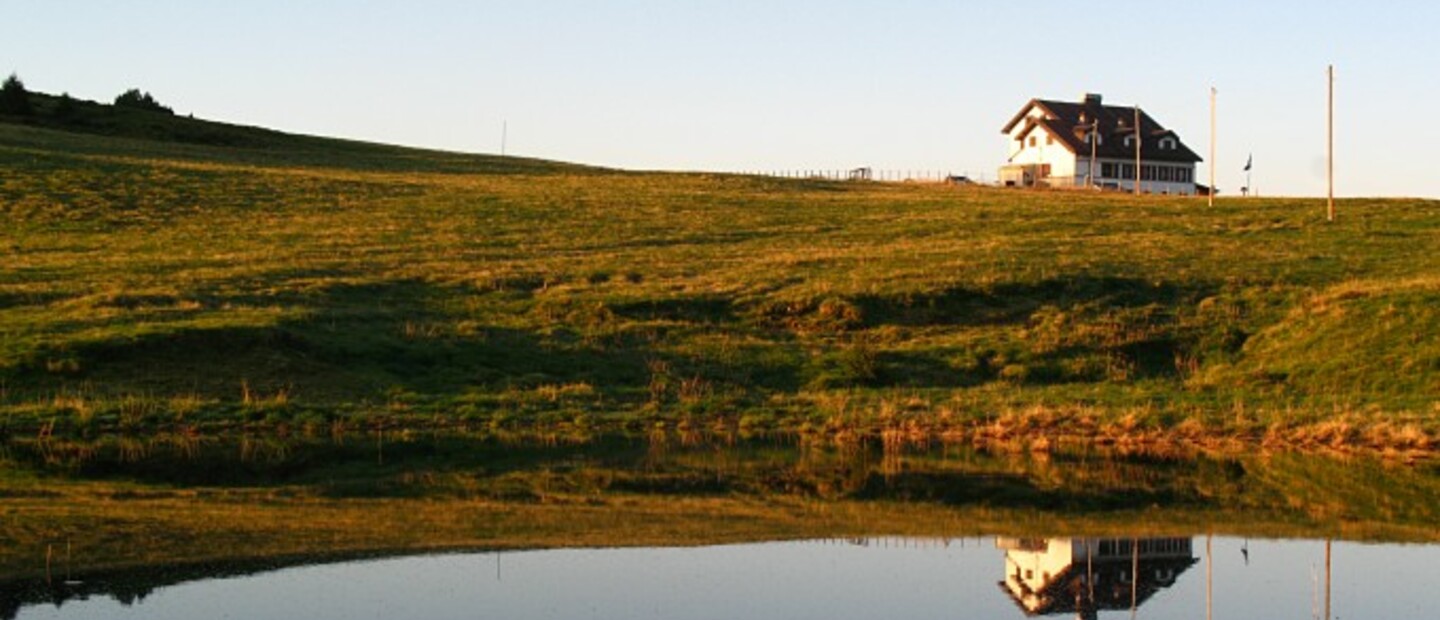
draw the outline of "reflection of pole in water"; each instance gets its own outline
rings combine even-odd
[[[1325,583],[1324,616],[1325,620],[1329,620],[1332,618],[1331,613],[1331,551],[1332,543],[1331,539],[1327,538],[1325,546]]]
[[[1207,534],[1206,545],[1206,616],[1207,620],[1213,619],[1213,606],[1212,602],[1213,594],[1213,565],[1212,544],[1213,534]]]
[[[1093,608],[1095,601],[1094,574],[1093,567],[1094,553],[1093,542],[1092,538],[1085,541],[1087,560],[1087,576],[1086,581],[1088,588],[1089,603]]]
[[[1138,538],[1132,538],[1132,564],[1131,579],[1132,591],[1131,616],[1132,620],[1136,617],[1138,606],[1139,557],[1139,543]],[[1137,122],[1137,136],[1139,135]]]
[[[1322,618],[1326,620],[1331,620],[1331,587],[1332,565],[1332,539],[1327,538],[1325,542],[1323,612],[1322,616],[1319,576],[1313,564],[1311,567],[1312,577],[1312,618]]]

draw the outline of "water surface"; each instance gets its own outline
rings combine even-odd
[[[818,619],[921,618],[1129,617],[1133,608],[1138,618],[1204,618],[1208,586],[1215,619],[1312,618],[1323,614],[1326,592],[1326,542],[1219,538],[1208,542],[1204,536],[1175,538],[923,539],[894,538],[805,541],[688,548],[587,549],[432,555],[295,567],[245,576],[195,580],[157,588],[122,602],[105,593],[55,604],[28,604],[17,611],[22,619],[186,618],[306,618],[311,620],[371,618],[644,619],[696,620],[734,618]],[[1432,545],[1374,545],[1334,542],[1329,589],[1333,618],[1432,619],[1440,608],[1440,591],[1433,587],[1433,570],[1440,565],[1440,547]],[[1098,554],[1087,563],[1071,554],[1088,546]],[[1131,589],[1131,565],[1139,564],[1141,577]],[[1139,558],[1128,552],[1131,541],[1139,541]],[[1095,592],[1085,585],[1093,577]]]

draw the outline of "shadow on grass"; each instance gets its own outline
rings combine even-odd
[[[630,348],[608,348],[570,338],[564,330],[549,333],[483,325],[457,333],[453,318],[440,307],[453,293],[413,279],[363,284],[342,284],[304,291],[289,291],[275,297],[243,293],[232,296],[208,294],[203,301],[208,306],[285,304],[306,308],[302,318],[283,320],[272,326],[228,326],[180,329],[131,337],[114,337],[56,353],[78,365],[78,370],[57,376],[37,362],[20,370],[22,380],[46,390],[85,382],[117,392],[185,394],[224,399],[238,399],[242,389],[269,395],[285,392],[322,402],[362,396],[379,397],[389,391],[458,394],[472,387],[503,388],[512,385],[581,382],[633,388],[647,382],[646,351]]]
[[[841,340],[816,347],[796,335],[825,325],[845,332],[891,326],[914,327],[1010,324],[1023,329],[1041,308],[1098,313],[1135,308],[1172,307],[1208,293],[1204,290],[1128,279],[1079,277],[1000,286],[985,290],[953,289],[921,296],[869,296],[786,306],[770,303],[760,314],[721,294],[608,303],[535,302],[493,290],[440,285],[415,279],[329,283],[323,286],[272,286],[273,295],[253,281],[199,294],[203,307],[285,307],[302,309],[273,325],[191,328],[110,338],[57,353],[69,363],[58,374],[43,353],[13,375],[17,396],[28,390],[41,395],[83,383],[118,394],[153,394],[233,401],[245,398],[298,399],[313,405],[385,401],[395,394],[418,394],[445,400],[476,393],[494,394],[553,386],[583,386],[612,405],[678,397],[682,384],[692,399],[718,393],[756,401],[775,391],[794,392],[808,387],[969,387],[1002,379],[1037,384],[1104,381],[1108,377],[1096,368],[1112,362],[1126,367],[1130,379],[1172,376],[1185,344],[1170,326],[1144,337],[1111,344],[1078,343],[1039,352],[862,350]],[[747,341],[718,353],[691,342],[706,333]],[[533,328],[487,323],[524,311]],[[287,274],[283,278],[331,277],[327,272]],[[146,300],[125,298],[114,303],[127,307]]]
[[[1189,300],[1198,300],[1214,293],[1216,287],[1209,285],[1181,285],[1165,282],[1158,283],[1134,278],[1081,276],[1008,283],[986,288],[952,288],[930,293],[886,296],[862,295],[853,301],[863,312],[865,324],[870,326],[893,325],[910,327],[1023,324],[1039,309],[1050,306],[1066,309],[1089,306],[1111,309],[1136,308],[1153,305],[1170,306]]]

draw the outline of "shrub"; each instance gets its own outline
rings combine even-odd
[[[143,92],[133,87],[115,98],[114,105],[118,107],[143,110],[168,114],[173,114],[173,110],[161,104],[148,92]]]
[[[68,93],[63,93],[59,98],[54,109],[53,114],[57,119],[66,120],[72,119],[76,114],[77,110],[76,102]]]

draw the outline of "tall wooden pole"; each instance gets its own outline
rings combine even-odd
[[[1217,92],[1215,88],[1211,86],[1210,93],[1210,124],[1211,128],[1210,135],[1209,187],[1208,196],[1208,206],[1214,207],[1215,183],[1216,161],[1216,144],[1217,136],[1216,113],[1216,98]]]
[[[1095,177],[1097,147],[1099,138],[1098,133],[1098,117],[1092,123],[1090,139],[1091,148],[1088,178],[1090,182],[1089,184],[1092,189],[1096,186]]]
[[[1135,149],[1135,173],[1134,177],[1135,181],[1134,194],[1138,196],[1141,194],[1141,180],[1142,176],[1141,171],[1142,166],[1141,151],[1141,143],[1142,139],[1140,123],[1140,111],[1137,104],[1134,108],[1134,127]]]
[[[1327,182],[1328,188],[1327,211],[1327,221],[1333,222],[1336,216],[1335,212],[1334,197],[1334,70],[1333,64],[1328,66],[1327,73],[1328,80],[1327,115]]]

